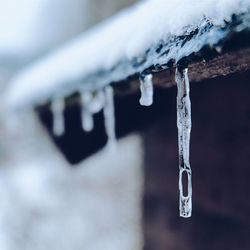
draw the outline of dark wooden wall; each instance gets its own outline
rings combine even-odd
[[[145,249],[150,250],[154,249],[161,250],[207,250],[223,250],[246,250],[250,248],[250,124],[250,73],[239,74],[224,77],[220,77],[200,83],[191,84],[191,94],[193,122],[191,148],[191,164],[193,171],[193,215],[191,219],[181,219],[178,215],[178,158],[175,97],[176,99],[176,88],[169,89],[166,93],[166,105],[162,105],[162,116],[160,120],[147,128],[144,132],[145,150],[145,184],[144,207]]]

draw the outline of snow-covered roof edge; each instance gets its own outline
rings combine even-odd
[[[190,7],[190,1],[177,0],[166,4],[166,0],[152,0],[143,2],[119,14],[82,36],[52,54],[47,56],[19,74],[12,81],[6,95],[8,104],[15,108],[41,104],[56,95],[68,95],[83,88],[92,90],[100,88],[112,82],[120,81],[136,73],[141,73],[150,68],[160,69],[170,67],[184,57],[198,51],[206,45],[215,46],[229,34],[241,31],[250,27],[250,1],[232,0],[224,0],[218,1],[212,0],[196,1]]]

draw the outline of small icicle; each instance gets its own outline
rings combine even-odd
[[[94,122],[93,115],[89,108],[89,106],[92,100],[92,93],[86,91],[82,91],[81,96],[81,113],[82,129],[86,132],[90,132],[93,130],[94,126]]]
[[[178,90],[177,101],[177,121],[178,133],[179,155],[179,192],[180,190],[179,198],[179,202],[180,216],[186,218],[191,217],[192,211],[192,174],[190,165],[189,160],[190,136],[191,130],[191,103],[189,94],[190,90],[188,74],[188,69],[180,69],[176,68],[176,81]],[[187,194],[184,194],[183,187],[183,175],[186,174],[188,182],[187,189]]]
[[[95,96],[93,96],[91,101],[88,105],[88,107],[91,113],[94,114],[98,113],[99,112],[103,109],[105,101],[105,99],[104,95],[103,90],[101,90],[97,92]]]
[[[104,111],[104,119],[105,127],[108,139],[108,147],[113,150],[115,147],[116,142],[115,127],[115,119],[114,100],[114,96],[113,89],[111,86],[107,86],[104,90],[105,98],[105,103],[103,113]]]
[[[63,135],[65,132],[64,115],[64,110],[65,106],[64,99],[61,97],[55,97],[52,102],[51,106],[51,110],[53,115],[53,134],[58,137]]]
[[[142,106],[149,106],[153,104],[153,83],[152,78],[153,78],[152,74],[148,74],[148,75],[140,77],[140,84],[141,96],[140,101],[139,101]]]

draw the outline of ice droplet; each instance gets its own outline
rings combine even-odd
[[[215,46],[215,51],[216,49],[217,53],[222,53],[222,47],[220,46]]]
[[[115,125],[115,119],[114,100],[114,96],[113,89],[111,86],[107,86],[104,90],[105,99],[104,110],[103,109],[104,115],[104,120],[106,132],[108,139],[108,141],[107,146],[111,149],[113,150],[114,149],[116,144]]]
[[[175,77],[177,85],[178,90],[177,99],[177,120],[178,134],[179,156],[179,192],[180,190],[179,198],[179,202],[180,216],[186,218],[191,217],[192,213],[192,173],[189,161],[190,138],[191,128],[191,111],[190,90],[188,74],[188,69],[178,69],[177,67]],[[187,195],[184,195],[183,186],[183,174],[187,174],[188,182],[187,191]]]
[[[152,78],[153,78],[152,74],[148,74],[148,75],[140,77],[140,84],[141,96],[140,101],[139,101],[142,106],[149,106],[153,104],[153,83]]]
[[[60,97],[55,97],[52,101],[51,105],[51,109],[53,117],[53,134],[58,137],[63,135],[65,132],[64,115],[64,109],[65,107],[64,98]]]
[[[86,91],[82,91],[81,94],[81,115],[82,129],[87,132],[93,131],[94,125],[93,115],[89,108],[90,104],[92,100],[92,93]]]

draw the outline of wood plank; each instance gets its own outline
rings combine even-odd
[[[198,62],[192,63],[188,66],[189,70],[189,76],[191,82],[199,82],[221,76],[226,76],[232,74],[245,72],[250,70],[250,48],[244,48],[239,50],[223,53],[216,57],[210,60],[205,61],[205,60]],[[175,68],[170,69],[159,72],[153,74],[154,78],[153,79],[155,86],[167,88],[171,87],[176,85],[174,77],[175,77]],[[131,92],[138,88],[135,87],[139,85],[139,82],[134,75],[129,82],[131,86]]]

